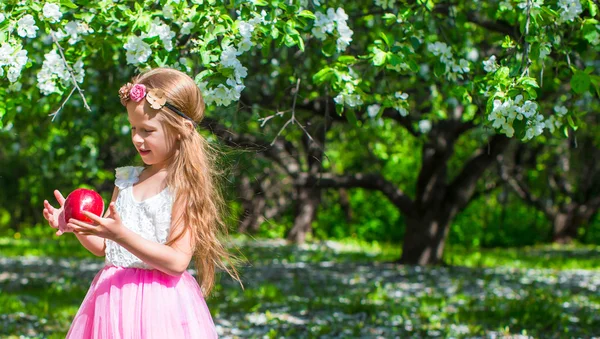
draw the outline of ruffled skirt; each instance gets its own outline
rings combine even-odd
[[[195,279],[187,272],[177,277],[171,276],[157,270],[105,266],[95,277],[71,325],[67,338],[120,339],[217,338],[215,326],[199,286]]]

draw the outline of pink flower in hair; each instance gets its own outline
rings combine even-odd
[[[146,95],[146,89],[145,85],[141,84],[136,84],[134,85],[133,85],[129,92],[129,98],[135,102],[138,102],[142,100]]]

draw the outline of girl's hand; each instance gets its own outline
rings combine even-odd
[[[72,218],[68,221],[67,226],[73,229],[73,232],[79,235],[93,235],[115,241],[121,234],[125,228],[122,223],[120,217],[117,212],[116,207],[114,202],[111,202],[109,206],[111,212],[109,218],[103,218],[84,210],[82,213],[95,222],[95,225],[94,225]]]
[[[65,200],[63,196],[58,190],[54,190],[54,195],[60,206],[59,210],[55,208],[46,200],[44,200],[44,206],[43,215],[46,220],[48,220],[50,227],[57,229],[56,235],[59,236],[66,232],[72,232],[72,229],[70,229],[64,219],[64,207],[63,207]]]

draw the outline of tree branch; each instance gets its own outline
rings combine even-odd
[[[246,134],[240,134],[228,129],[214,119],[206,117],[200,122],[200,126],[206,129],[218,137],[228,145],[240,149],[253,150],[257,152],[263,153],[269,158],[273,160],[284,168],[289,175],[296,176],[301,169],[301,167],[297,160],[290,156],[286,149],[290,147],[294,148],[288,141],[280,140],[275,141],[272,145],[268,141],[260,139],[252,135]]]
[[[396,206],[405,214],[409,215],[414,212],[413,201],[402,191],[378,173],[368,174],[359,173],[348,175],[338,175],[331,173],[323,173],[319,175],[313,175],[306,173],[301,173],[294,182],[298,185],[307,186],[314,186],[322,188],[350,188],[359,187],[371,190],[376,190],[380,191]]]
[[[496,158],[498,155],[502,154],[511,141],[504,135],[497,134],[492,136],[487,144],[478,149],[467,163],[463,167],[460,173],[457,175],[449,186],[446,200],[452,200],[457,203],[460,209],[464,208],[471,199],[474,193],[477,181],[483,173]]]

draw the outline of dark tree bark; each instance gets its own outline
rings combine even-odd
[[[537,162],[537,156],[543,152],[543,145],[531,146],[519,143],[507,161],[500,163],[500,176],[523,201],[543,213],[552,225],[549,238],[556,243],[565,244],[570,243],[579,237],[579,230],[587,225],[600,208],[600,167],[596,159],[600,156],[600,151],[588,140],[578,149],[570,148],[568,140],[556,149],[554,156],[547,165],[548,172],[544,174],[547,178],[548,183],[542,188],[543,196],[536,196],[526,178],[526,173],[529,168],[533,168]],[[571,166],[571,157],[577,160],[578,166]]]
[[[305,172],[301,170],[300,161],[289,155],[294,146],[290,143],[282,140],[276,140],[272,147],[253,136],[241,135],[227,130],[214,121],[205,122],[206,126],[226,142],[238,146],[259,147],[263,155],[272,159],[291,176],[298,195],[298,202],[294,226],[286,238],[293,241],[303,241],[310,230],[310,223],[315,216],[320,198],[320,188],[362,188],[381,191],[399,210],[407,219],[407,230],[403,247],[403,254],[399,262],[407,264],[435,264],[441,262],[445,243],[451,222],[458,212],[465,208],[476,194],[475,190],[477,181],[508,145],[509,139],[500,135],[493,135],[464,165],[460,173],[450,180],[447,169],[448,162],[454,151],[454,144],[459,136],[474,127],[473,123],[460,121],[460,112],[455,112],[454,119],[441,121],[434,125],[422,150],[423,163],[418,178],[416,195],[414,199],[408,196],[393,183],[387,180],[377,173],[359,173],[344,175],[337,175],[330,173],[319,173],[320,165],[323,155],[322,150],[309,145],[305,140],[308,168]],[[418,136],[419,132],[412,127],[414,122],[406,117],[401,117],[392,110],[386,110],[383,115],[395,120],[412,134]],[[366,120],[366,112],[357,112],[358,120]],[[333,116],[334,121],[343,118]]]
[[[312,222],[316,217],[319,205],[321,201],[321,189],[317,187],[306,186],[302,185],[295,185],[298,192],[298,199],[294,224],[287,236],[288,241],[296,243],[304,243],[306,239],[307,234],[312,232]],[[312,175],[318,175],[321,171],[322,167],[324,138],[325,134],[323,128],[328,129],[331,125],[325,126],[322,122],[309,129],[313,140],[310,140],[308,136],[304,133],[302,139],[304,148],[306,151],[306,162],[308,165],[308,173]]]

